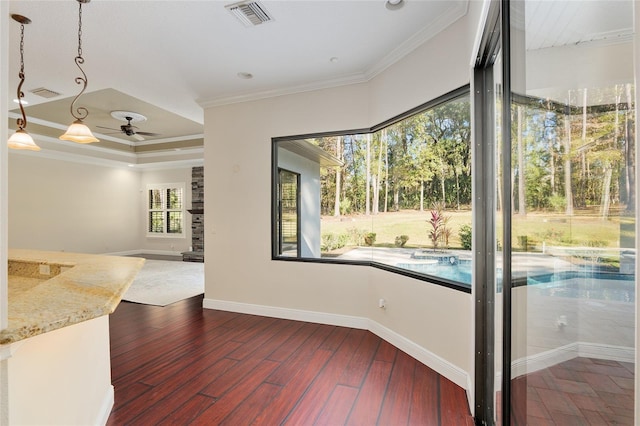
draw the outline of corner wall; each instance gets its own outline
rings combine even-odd
[[[471,295],[373,268],[361,266],[271,261],[271,218],[270,214],[271,174],[271,137],[370,127],[470,82],[470,59],[482,6],[481,2],[470,2],[469,14],[367,83],[339,87],[205,109],[205,188],[207,253],[205,259],[205,307],[368,328],[470,391],[473,368],[473,307]],[[387,310],[381,310],[377,305],[378,298],[387,299]]]

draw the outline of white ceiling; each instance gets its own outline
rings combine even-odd
[[[161,143],[168,132],[174,142],[176,135],[167,130],[172,117],[193,124],[182,133],[202,133],[203,107],[368,80],[465,14],[469,0],[405,0],[404,6],[397,10],[386,9],[384,0],[356,0],[260,1],[275,20],[253,27],[246,27],[224,7],[234,1],[140,0],[136,1],[94,0],[83,6],[82,48],[89,84],[86,99],[90,112],[87,122],[94,132],[102,133],[94,126],[119,127],[120,123],[109,116],[109,110],[128,109],[149,117],[145,123],[136,123],[142,131],[162,133],[156,140]],[[54,124],[63,128],[72,121],[67,107],[80,88],[73,80],[79,73],[73,60],[77,53],[78,3],[73,0],[10,0],[9,12],[27,16],[33,22],[25,27],[25,98],[29,103],[26,114],[39,124]],[[17,87],[19,24],[10,19],[10,87]],[[45,99],[28,92],[41,86],[62,94],[54,99]],[[109,139],[131,144],[136,141],[112,134]],[[237,73],[252,73],[253,79],[240,79]],[[168,116],[153,115],[162,109]],[[15,96],[13,92],[8,94],[10,105]],[[77,104],[83,104],[84,95]]]
[[[614,43],[630,40],[633,33],[633,2],[629,0],[581,1],[565,1],[531,0],[523,3],[520,11],[516,10],[517,14],[525,14],[526,45],[528,50],[532,50],[571,45],[596,42],[605,42]]]

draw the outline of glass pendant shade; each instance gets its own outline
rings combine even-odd
[[[36,151],[40,151],[41,148],[37,146],[32,138],[29,133],[22,129],[18,129],[8,140],[8,148],[15,149],[29,150]]]
[[[98,142],[99,140],[95,138],[90,129],[80,120],[76,120],[70,125],[65,134],[59,137],[59,139],[79,143],[87,143]]]

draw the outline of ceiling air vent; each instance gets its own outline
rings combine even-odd
[[[246,26],[255,26],[267,22],[274,21],[263,5],[255,1],[245,1],[237,3],[224,6],[228,10]]]
[[[60,93],[44,88],[41,87],[36,89],[30,90],[30,92],[38,96],[44,97],[45,98],[53,98],[61,95],[60,94]]]

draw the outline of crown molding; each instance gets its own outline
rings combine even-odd
[[[132,147],[144,145],[148,145],[178,142],[197,139],[204,139],[204,134],[198,134],[167,138],[163,138],[151,140],[139,141],[135,142],[94,131],[93,133],[102,139]],[[67,127],[57,123],[29,116],[28,117],[28,122],[63,131],[66,131]],[[9,112],[7,117],[14,119],[21,118],[21,115],[13,112]]]
[[[418,32],[401,44],[371,67],[365,73],[368,81],[372,79],[397,62],[431,39],[464,16],[468,13],[469,0],[456,2],[456,7],[439,16],[433,23]]]
[[[367,70],[337,78],[319,81],[307,84],[280,89],[269,90],[247,93],[235,96],[203,98],[195,101],[204,109],[208,108],[269,98],[313,91],[338,87],[353,84],[366,83],[445,29],[467,14],[469,6],[469,0],[458,1],[455,8],[438,17],[435,22],[417,33],[380,60]]]
[[[366,75],[362,73],[355,73],[343,77],[315,82],[309,84],[299,85],[281,89],[277,89],[255,92],[251,92],[243,94],[226,97],[213,97],[209,99],[199,99],[195,101],[203,108],[207,108],[246,102],[275,97],[319,90],[360,83],[364,83],[368,81]]]
[[[67,126],[66,126],[53,122],[34,117],[28,116],[28,122],[59,130],[63,132],[67,130]],[[133,142],[107,135],[97,132],[92,132],[101,137],[101,139],[107,140],[129,146],[131,147],[136,145]],[[13,112],[8,113],[9,118],[17,119],[22,117],[21,115]]]
[[[13,154],[24,155],[42,158],[108,167],[142,169],[167,169],[191,166],[199,166],[204,164],[204,147],[182,148],[178,150],[173,149],[162,151],[139,153],[117,151],[90,144],[79,144],[41,135],[32,135],[36,141],[40,143],[42,149],[38,151],[18,150],[8,150]],[[72,147],[73,151],[64,150]]]

